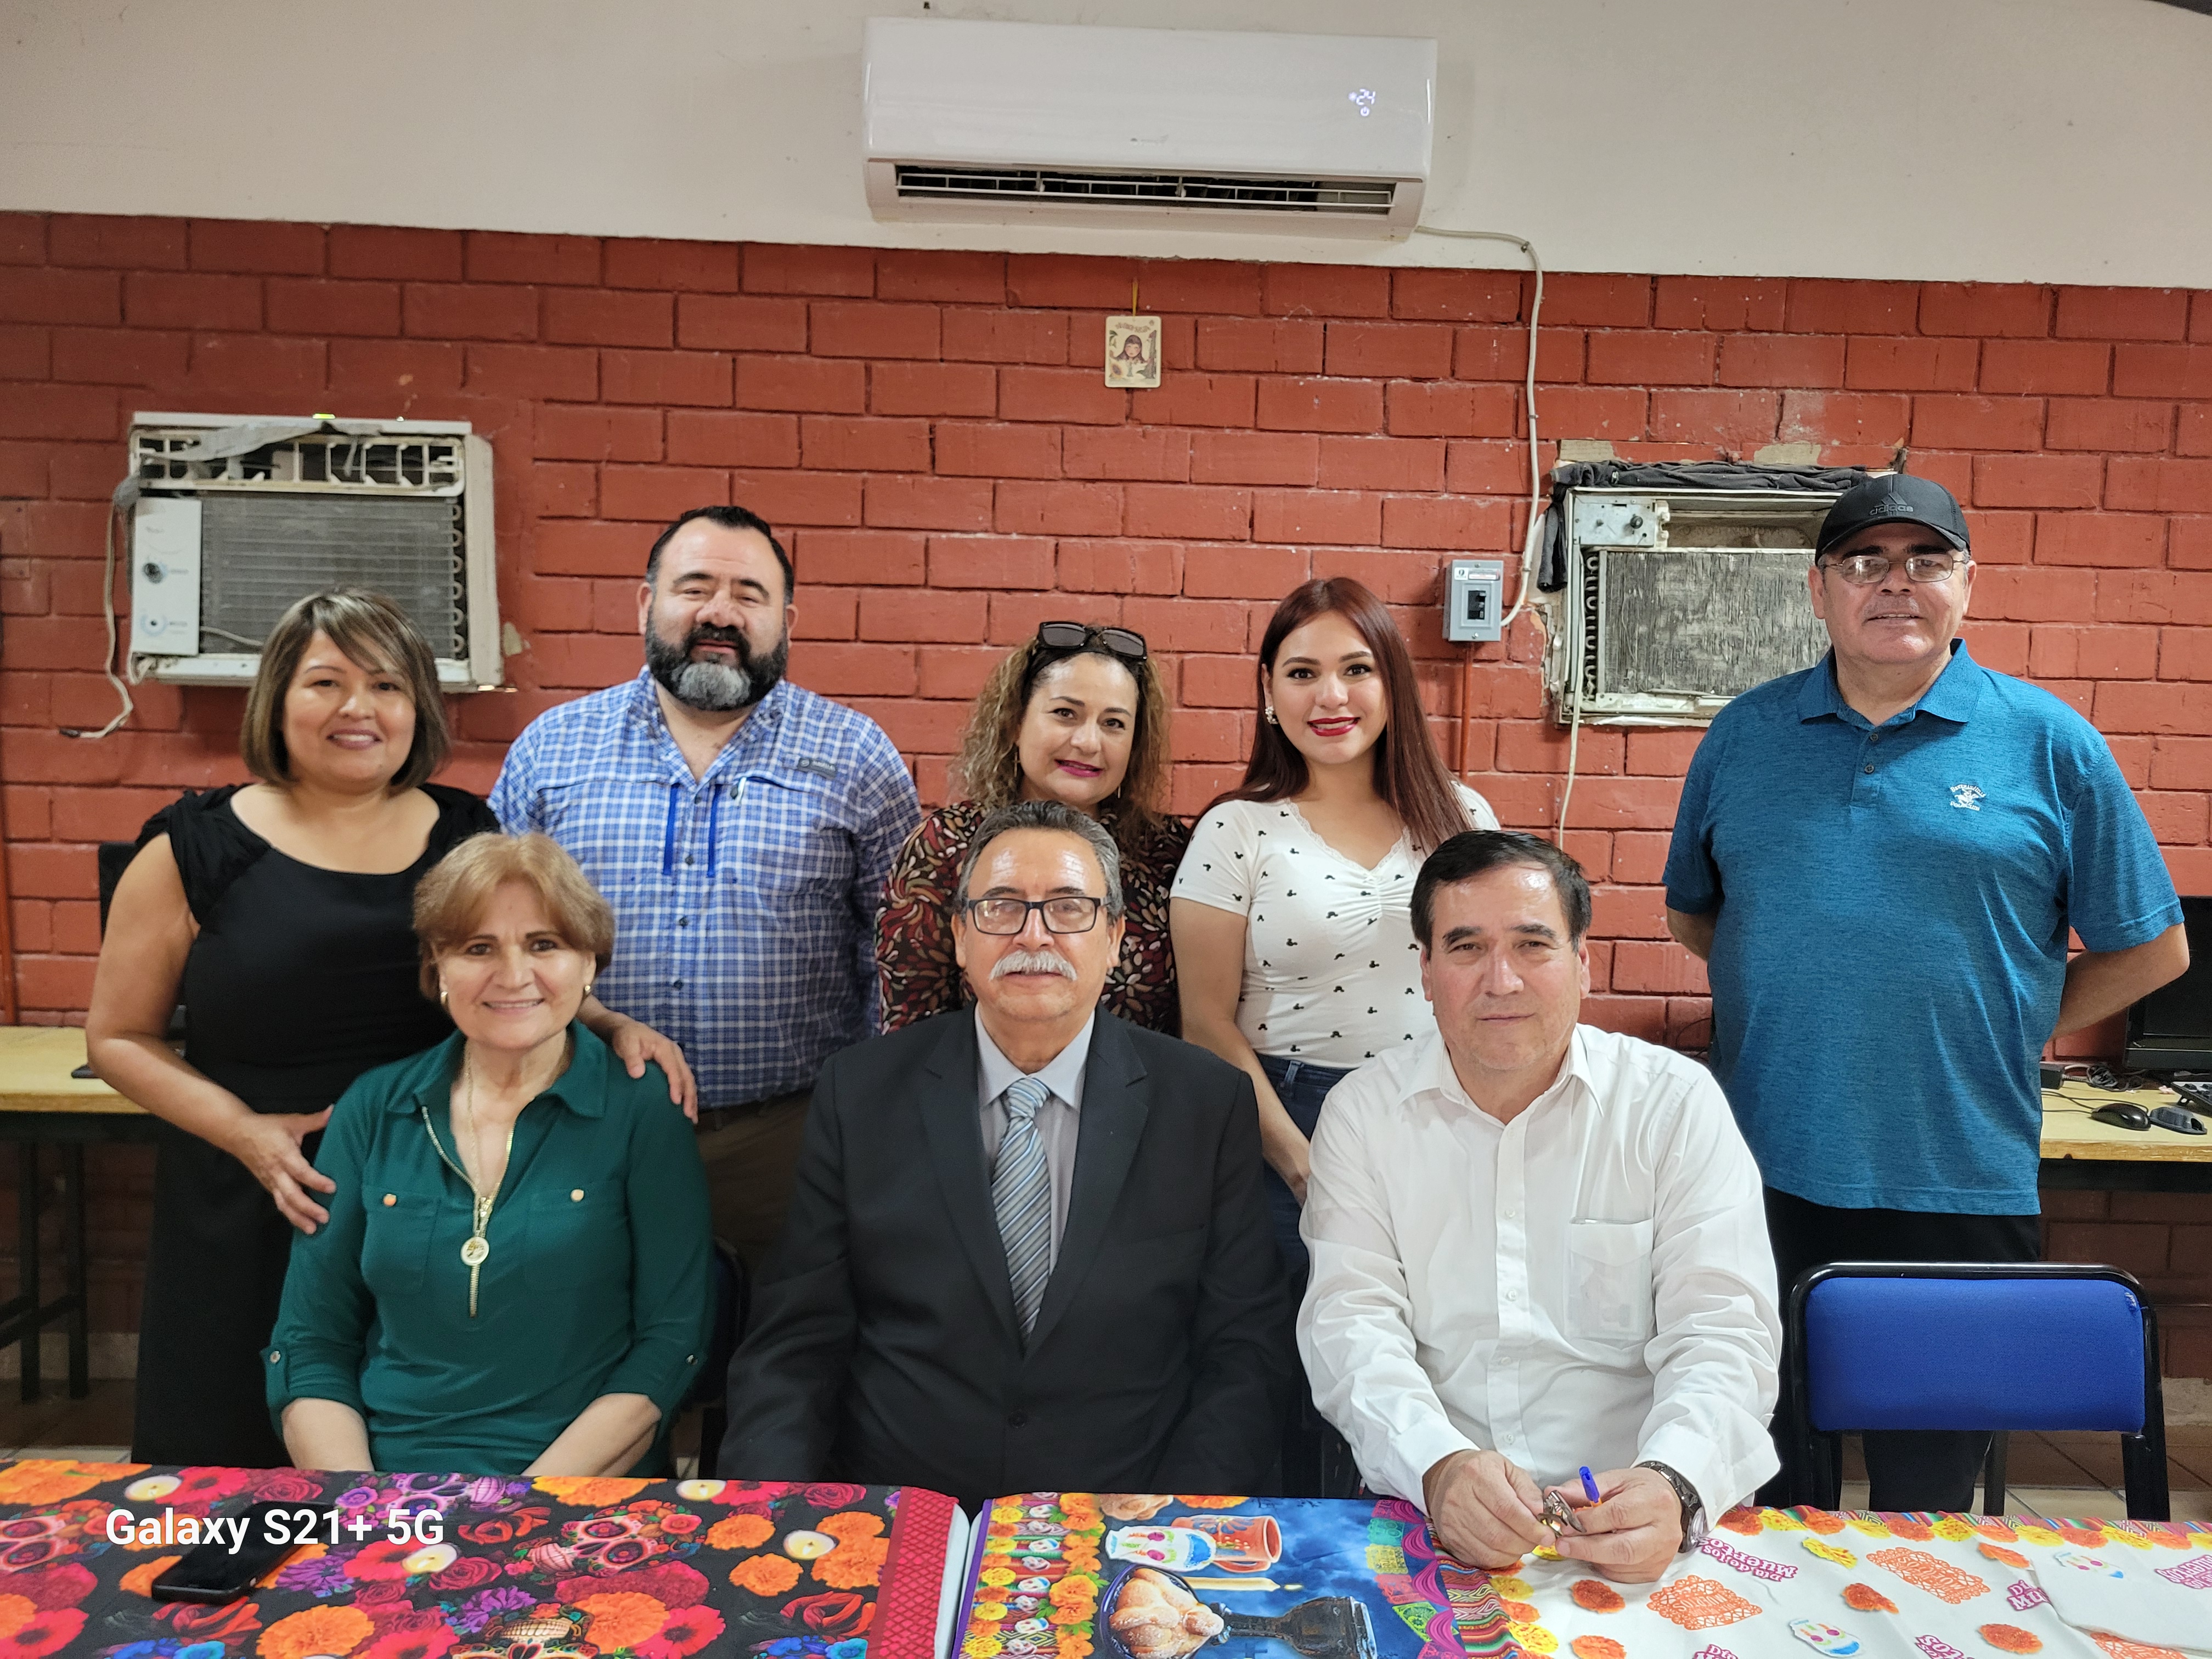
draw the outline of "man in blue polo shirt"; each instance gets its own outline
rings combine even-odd
[[[2178,902],[2154,839],[2102,736],[2057,696],[1976,664],[1958,637],[1975,576],[1964,515],[1948,492],[1929,480],[1888,474],[1844,493],[1824,521],[1808,585],[1832,647],[1821,664],[1739,696],[1715,719],[1690,768],[1665,872],[1669,928],[1709,965],[1713,996],[1712,1064],[1760,1167],[1780,1285],[1814,1266],[1836,1260],[2028,1261],[2039,1255],[2039,1054],[2051,1036],[2099,1022],[2182,972],[2189,957]],[[1942,1431],[1867,1435],[1871,1508],[1899,1511],[1968,1509],[1988,1437]],[[2087,949],[2068,962],[2069,927]]]

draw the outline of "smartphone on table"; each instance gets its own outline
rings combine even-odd
[[[315,1540],[334,1506],[302,1504],[295,1502],[266,1501],[254,1504],[238,1516],[224,1517],[233,1538],[197,1544],[149,1586],[153,1599],[219,1605],[244,1598],[265,1577],[302,1546]],[[241,1531],[234,1523],[241,1517],[246,1522]]]

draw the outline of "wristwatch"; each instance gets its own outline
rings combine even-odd
[[[1695,1488],[1688,1480],[1671,1467],[1657,1460],[1645,1460],[1635,1466],[1655,1471],[1672,1487],[1680,1503],[1680,1523],[1682,1540],[1678,1553],[1689,1552],[1701,1541],[1707,1529],[1703,1513],[1703,1503]]]

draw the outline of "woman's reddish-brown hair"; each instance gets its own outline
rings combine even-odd
[[[1243,781],[1209,805],[1233,799],[1267,803],[1297,796],[1310,781],[1306,760],[1279,726],[1267,721],[1267,680],[1285,637],[1320,616],[1339,614],[1360,635],[1377,662],[1387,698],[1388,724],[1371,750],[1375,787],[1403,822],[1416,848],[1425,854],[1472,825],[1427,729],[1407,646],[1376,595],[1353,578],[1341,577],[1305,582],[1281,600],[1263,636],[1259,656],[1257,734]]]

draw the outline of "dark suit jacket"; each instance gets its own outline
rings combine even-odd
[[[1018,1330],[981,1142],[973,1009],[942,1015],[832,1055],[816,1085],[786,1231],[755,1294],[755,1322],[729,1372],[729,1427],[718,1468],[731,1478],[916,1484],[975,1504],[992,1496],[1033,1490],[1263,1492],[1294,1376],[1286,1276],[1265,1207],[1255,1094],[1249,1079],[1211,1054],[1099,1012],[1087,1061],[1070,1212],[1034,1333],[1025,1346]]]

